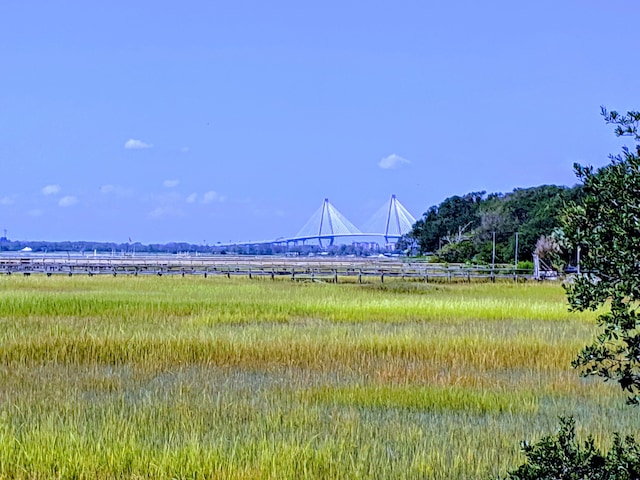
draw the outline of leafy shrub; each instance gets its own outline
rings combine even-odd
[[[517,265],[517,269],[520,270],[526,271],[528,273],[533,273],[534,267],[534,266],[533,262],[529,261],[519,261]]]
[[[446,245],[437,252],[437,256],[442,260],[449,263],[463,263],[473,256],[473,242],[466,240],[459,243],[451,243]]]
[[[555,479],[580,480],[584,479],[603,480],[629,480],[640,479],[640,449],[633,437],[629,436],[622,440],[618,434],[614,434],[612,449],[606,454],[601,453],[596,447],[591,436],[582,444],[576,440],[575,427],[575,420],[571,417],[560,419],[560,428],[556,435],[543,437],[537,444],[522,443],[522,449],[527,458],[526,462],[515,470],[509,473],[507,479],[514,480],[550,480]]]

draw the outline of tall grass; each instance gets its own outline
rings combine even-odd
[[[637,434],[640,422],[624,405],[623,397],[613,386],[581,380],[569,366],[571,359],[595,331],[593,314],[569,315],[560,286],[543,284],[429,285],[388,281],[383,285],[343,285],[215,278],[0,277],[0,478],[265,478],[489,478],[520,462],[519,441],[552,432],[558,415],[574,414],[583,428],[603,439],[613,430]]]

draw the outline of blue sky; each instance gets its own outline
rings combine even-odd
[[[543,184],[574,185],[573,162],[602,166],[623,143],[599,117],[599,105],[623,111],[640,108],[640,62],[635,37],[640,10],[637,0],[597,1],[589,0],[454,2],[408,1],[187,1],[34,2],[0,2],[0,224],[14,240],[76,240],[209,243],[272,238],[295,234],[327,197],[355,225],[364,224],[393,193],[416,217],[448,196],[479,190],[504,191]]]

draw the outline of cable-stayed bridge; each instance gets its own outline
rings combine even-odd
[[[295,235],[290,237],[281,237],[272,241],[235,243],[234,245],[250,245],[270,243],[275,244],[290,244],[305,243],[309,241],[317,241],[321,246],[333,245],[336,239],[343,238],[364,238],[368,237],[383,238],[387,244],[397,240],[403,235],[409,232],[416,220],[406,208],[402,205],[394,194],[365,224],[363,229],[359,229],[355,224],[350,221],[325,198],[321,206]]]

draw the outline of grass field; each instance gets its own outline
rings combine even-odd
[[[554,432],[559,415],[574,414],[581,434],[594,433],[597,442],[606,442],[612,431],[639,434],[640,420],[615,386],[580,379],[568,364],[595,332],[594,314],[568,314],[562,287],[548,284],[486,284],[440,285],[397,282],[363,285],[300,283],[263,279],[163,277],[16,277],[0,277],[0,478],[326,478],[493,478],[522,461],[518,442]]]

